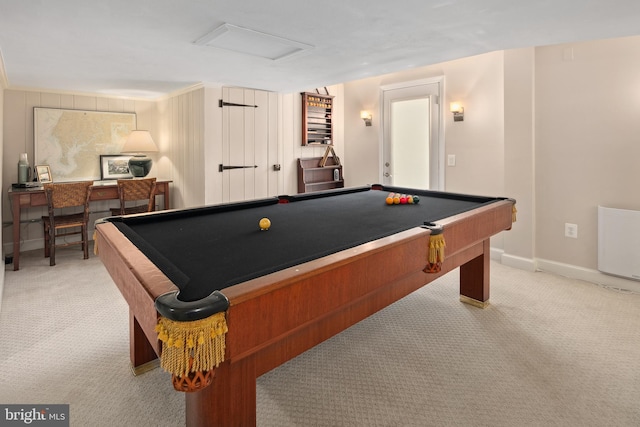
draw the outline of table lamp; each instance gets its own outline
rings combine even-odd
[[[133,156],[129,160],[129,172],[135,177],[145,177],[151,169],[152,165],[152,159],[148,157],[143,153],[157,152],[158,150],[151,136],[149,131],[143,130],[134,130],[128,137],[122,149],[122,153],[133,153]]]

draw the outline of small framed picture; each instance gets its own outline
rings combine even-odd
[[[53,182],[53,181],[50,168],[48,165],[37,165],[36,168],[37,180],[41,183],[49,183]]]
[[[133,178],[130,172],[128,162],[131,156],[125,155],[100,155],[100,162],[101,180],[107,180]]]

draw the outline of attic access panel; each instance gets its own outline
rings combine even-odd
[[[276,61],[298,55],[313,48],[313,46],[288,39],[253,30],[225,23],[194,42],[197,45],[214,47],[231,51],[265,58]]]

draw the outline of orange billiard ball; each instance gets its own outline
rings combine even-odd
[[[271,225],[271,221],[267,218],[261,218],[259,222],[259,226],[261,230],[265,231],[269,229]]]

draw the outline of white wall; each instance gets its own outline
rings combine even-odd
[[[640,176],[640,36],[617,39],[536,48],[535,68],[536,212],[536,256],[541,259],[592,269],[597,267],[597,205],[640,210],[640,197],[638,193]],[[564,223],[578,224],[578,239],[564,237]]]
[[[345,83],[345,141],[350,186],[378,181],[380,133],[379,87],[383,85],[440,76],[445,78],[445,107],[452,101],[461,101],[465,108],[465,121],[454,123],[448,113],[445,117],[446,154],[456,154],[457,166],[446,168],[446,191],[508,196],[517,199],[518,219],[511,231],[501,233],[491,244],[502,260],[513,266],[532,270],[538,268],[595,282],[632,289],[640,289],[636,282],[603,275],[597,271],[597,204],[640,210],[640,200],[635,190],[640,182],[640,142],[640,37],[626,38],[497,52],[373,78]],[[579,224],[578,240],[564,237],[565,222]],[[374,112],[373,127],[364,127],[358,113],[365,108]]]
[[[504,243],[504,255],[502,261],[513,266],[533,271],[535,267],[535,183],[535,117],[534,110],[535,106],[534,89],[535,65],[535,50],[531,48],[505,51],[504,56],[504,147],[505,189],[504,194],[517,200],[517,225],[507,233],[503,233]]]
[[[193,90],[161,99],[155,103],[157,114],[157,139],[159,151],[157,162],[159,177],[171,179],[171,208],[198,206],[204,204],[205,192],[205,158],[203,154],[205,145],[205,104],[206,94],[204,88],[198,88]]]
[[[456,167],[445,167],[444,190],[452,192],[497,196],[509,196],[505,193],[504,164],[504,81],[503,52],[496,52],[421,68],[345,83],[345,155],[350,161],[345,164],[346,186],[371,184],[379,181],[381,142],[381,120],[380,91],[381,86],[444,76],[444,112],[445,157],[453,153],[456,157]],[[458,101],[465,107],[464,122],[453,122],[453,117],[449,110],[449,102]],[[373,126],[365,127],[360,116],[360,110],[373,111]],[[503,246],[503,233],[492,238],[491,246],[499,251]]]
[[[380,86],[444,76],[445,80],[444,96],[445,114],[444,120],[446,147],[445,159],[447,154],[456,154],[456,167],[446,167],[445,172],[445,187],[447,191],[489,195],[500,195],[504,193],[503,122],[503,73],[502,52],[488,54],[361,80],[345,83],[345,154],[351,161],[346,167],[347,185],[361,185],[379,182],[381,126]],[[460,101],[465,109],[464,122],[454,122],[448,107],[452,101]],[[373,111],[373,127],[365,127],[360,117],[360,110]]]

